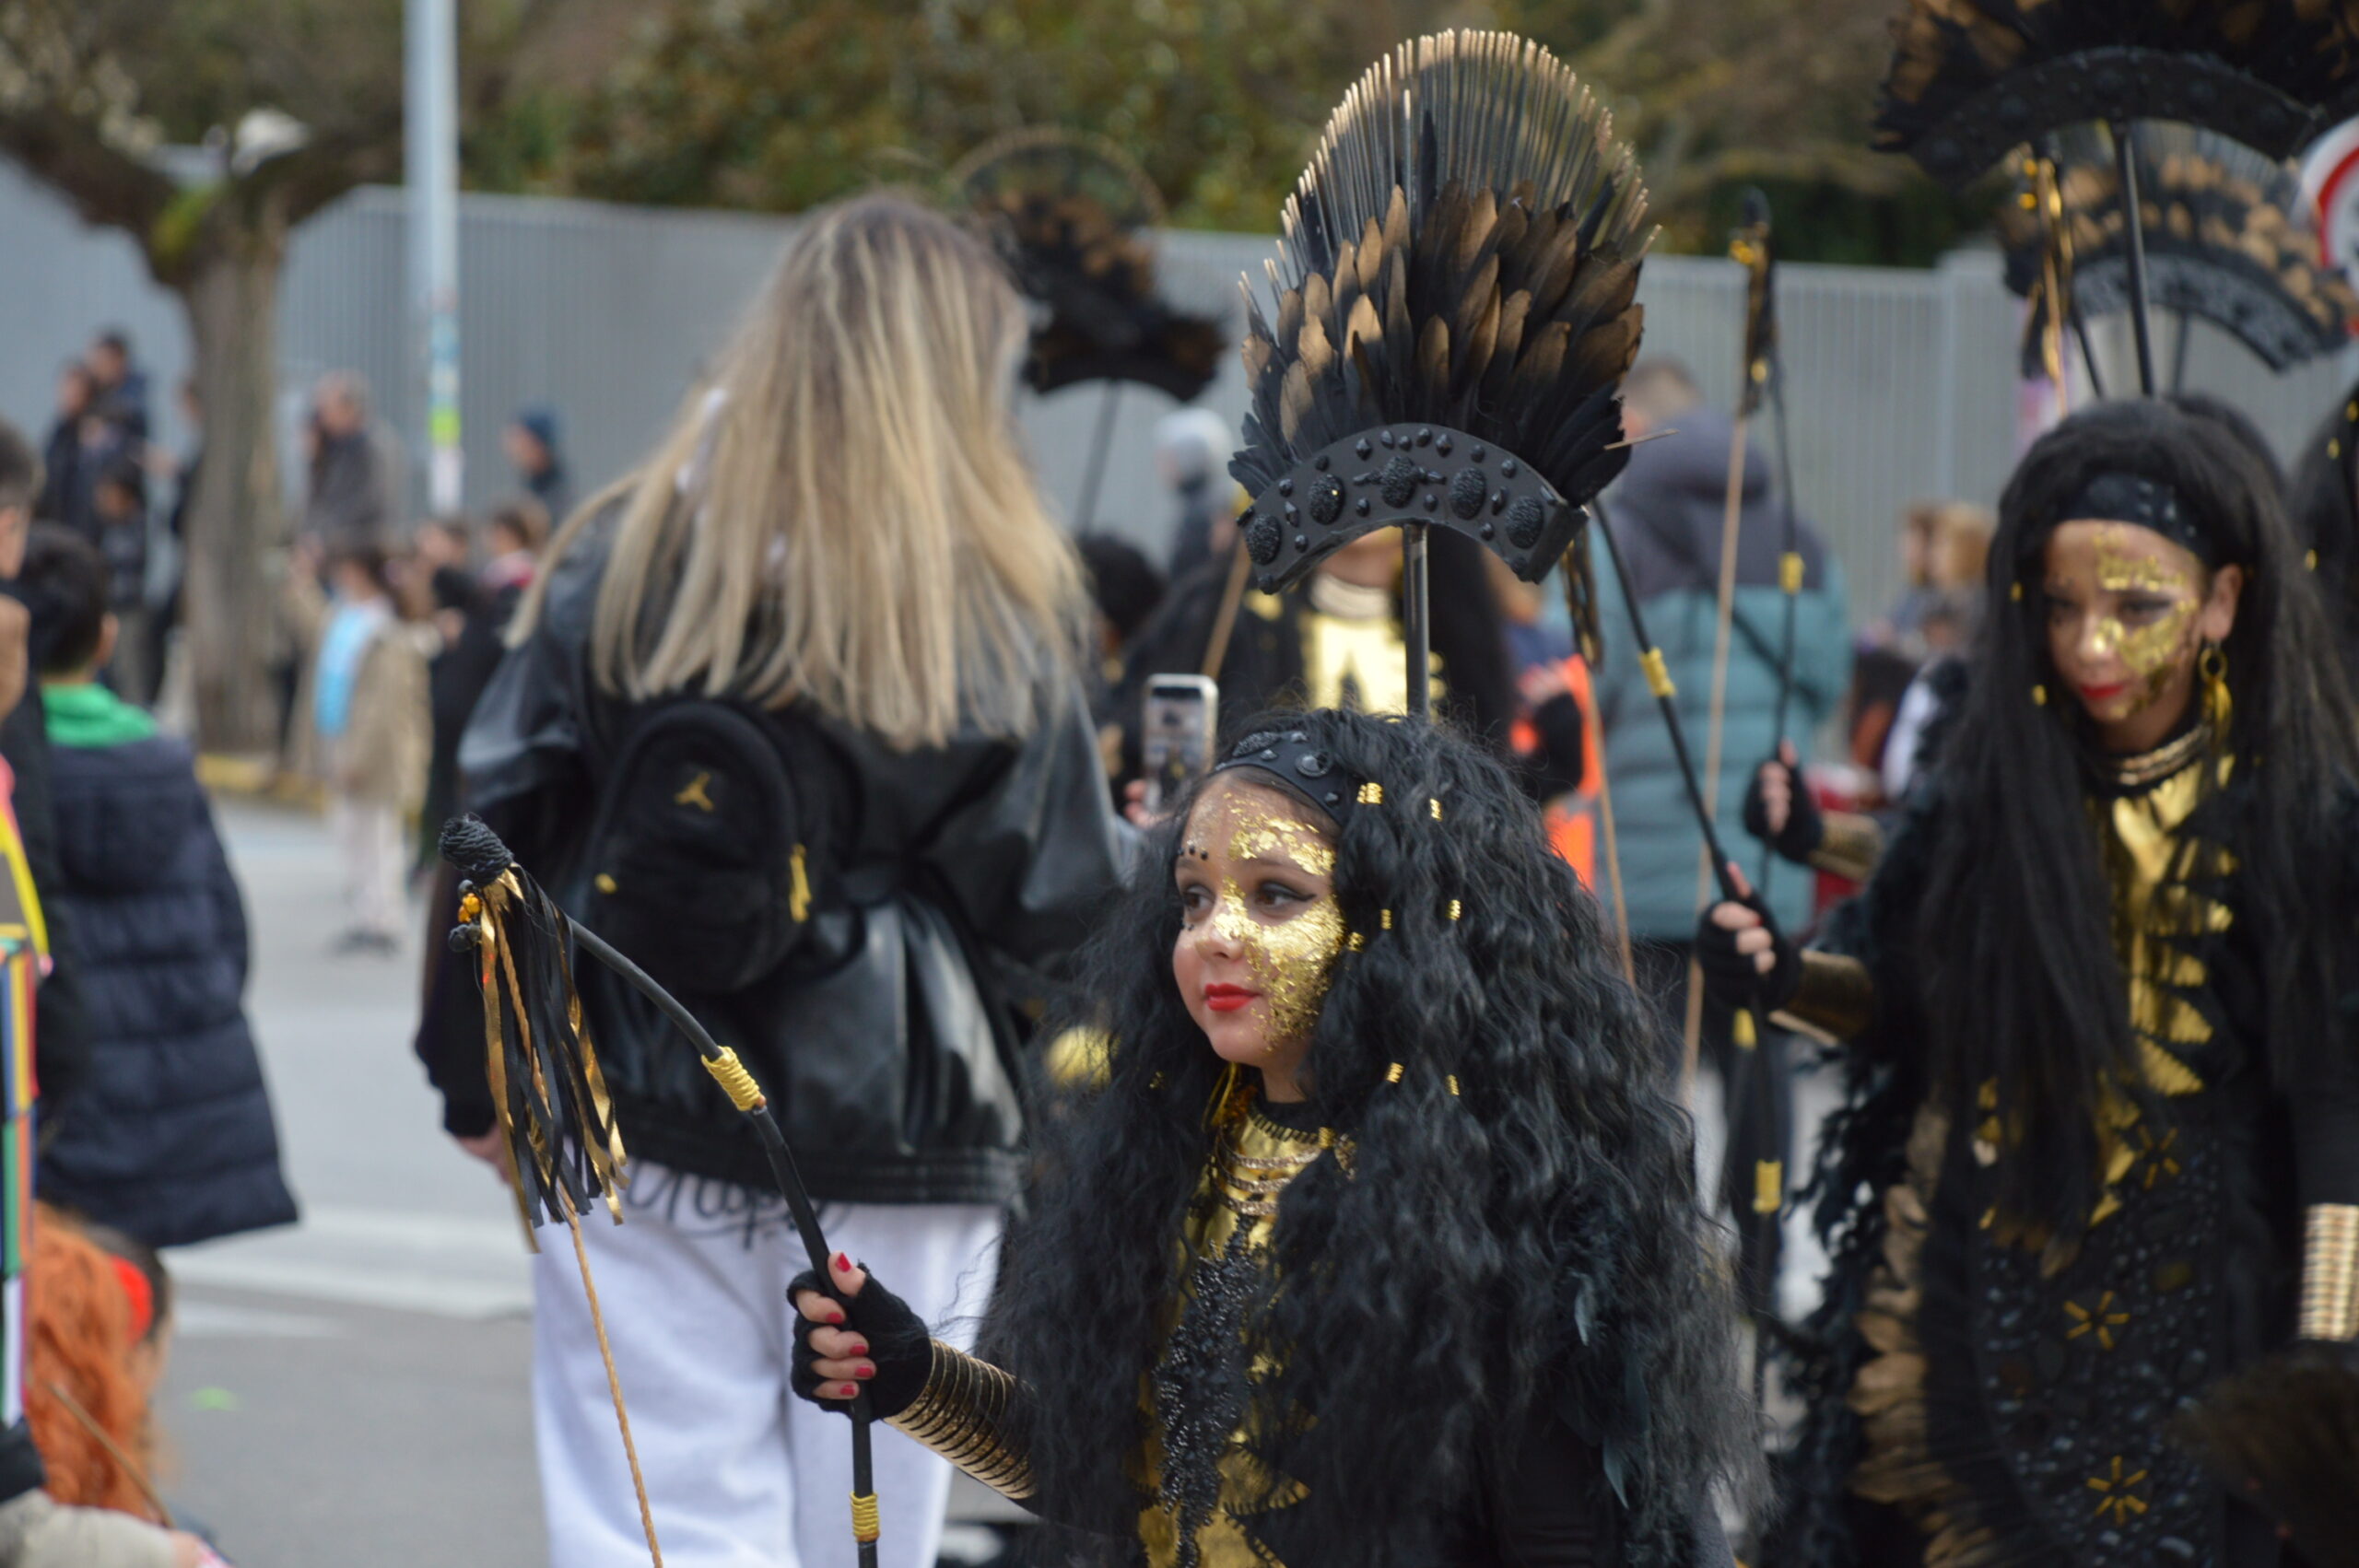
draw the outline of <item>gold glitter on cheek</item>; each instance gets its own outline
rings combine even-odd
[[[1344,924],[1336,900],[1329,894],[1304,907],[1289,919],[1267,924],[1250,921],[1251,934],[1240,942],[1246,962],[1268,998],[1270,1021],[1267,1045],[1269,1049],[1306,1037],[1315,1026],[1332,979],[1333,964],[1344,942]]]
[[[2192,639],[2188,636],[2197,617],[2198,606],[2191,598],[2178,603],[2149,625],[2121,636],[2119,649],[2121,659],[2140,683],[2138,699],[2133,711],[2140,711],[2163,697],[2192,657]]]
[[[1323,895],[1284,920],[1265,922],[1253,919],[1244,892],[1232,878],[1222,881],[1215,911],[1194,930],[1235,949],[1268,1003],[1267,1050],[1306,1037],[1316,1024],[1331,980],[1333,963],[1345,943],[1344,922],[1332,895]]]

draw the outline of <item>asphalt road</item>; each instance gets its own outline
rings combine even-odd
[[[332,954],[340,907],[331,846],[316,818],[269,806],[224,802],[217,809],[247,897],[254,949],[248,1003],[276,1102],[288,1173],[304,1211],[298,1227],[177,1250],[168,1258],[182,1293],[179,1339],[160,1412],[168,1441],[167,1494],[243,1568],[401,1568],[429,1562],[481,1568],[536,1568],[545,1562],[529,1410],[529,1287],[520,1228],[503,1188],[440,1132],[439,1106],[409,1052],[424,917],[398,956]]]

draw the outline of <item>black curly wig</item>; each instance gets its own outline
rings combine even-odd
[[[2006,1104],[2025,1106],[2025,1158],[2002,1166],[2000,1201],[2077,1233],[2096,1196],[2096,1109],[2107,1084],[2131,1081],[2127,990],[2111,946],[2110,900],[2098,838],[2083,803],[2096,743],[2091,724],[2049,668],[2041,586],[2044,543],[2094,474],[2118,472],[2169,485],[2221,565],[2240,566],[2246,579],[2225,651],[2237,790],[2251,796],[2236,851],[2246,899],[2265,934],[2272,1021],[2318,1019],[2342,987],[2334,973],[2340,929],[2317,918],[2317,855],[2341,840],[2336,816],[2358,764],[2350,696],[2327,619],[2271,479],[2245,448],[2212,420],[2158,401],[2097,404],[2066,419],[2029,449],[2003,495],[1989,565],[1989,613],[1971,685],[1942,758],[1942,816],[1919,926],[1933,1092],[1958,1105],[1991,1078]],[[2300,1073],[2297,1052],[2281,1047],[2274,1062],[2282,1084]],[[2271,1029],[2284,1048],[2318,1033],[2287,1024]],[[2060,694],[2042,706],[2032,699],[2036,684]]]
[[[1301,731],[1345,778],[1381,784],[1381,802],[1336,804],[1334,894],[1362,947],[1340,956],[1304,1069],[1321,1121],[1352,1142],[1349,1162],[1320,1158],[1287,1188],[1247,1337],[1280,1368],[1252,1387],[1260,1455],[1272,1475],[1303,1482],[1297,1527],[1356,1564],[1427,1564],[1437,1527],[1510,1465],[1528,1419],[1552,1410],[1602,1453],[1629,1563],[1677,1562],[1709,1492],[1753,1500],[1757,1443],[1735,1364],[1735,1310],[1696,1200],[1688,1120],[1676,1104],[1654,1012],[1621,978],[1597,904],[1547,845],[1538,813],[1497,763],[1471,742],[1427,723],[1322,710],[1273,716],[1249,730]],[[1034,1393],[1027,1446],[1050,1514],[1073,1524],[1080,1560],[1122,1560],[1146,1499],[1135,1465],[1147,1433],[1141,1383],[1156,1367],[1187,1262],[1175,1243],[1217,1138],[1206,1117],[1224,1067],[1190,1017],[1170,975],[1182,909],[1168,871],[1189,815],[1184,804],[1156,837],[1136,886],[1087,953],[1085,1024],[1110,1036],[1109,1078],[1042,1134],[1041,1176],[1026,1221],[1010,1235],[986,1349]]]

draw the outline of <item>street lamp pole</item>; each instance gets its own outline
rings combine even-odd
[[[405,0],[405,175],[407,196],[408,263],[413,398],[422,390],[428,510],[437,515],[453,514],[461,507],[463,471],[460,409],[460,345],[458,310],[456,48],[454,0]]]

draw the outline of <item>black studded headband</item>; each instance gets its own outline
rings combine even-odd
[[[1260,731],[1244,738],[1211,770],[1215,773],[1250,767],[1268,775],[1286,789],[1332,814],[1347,803],[1381,802],[1381,786],[1347,776],[1302,730]]]

